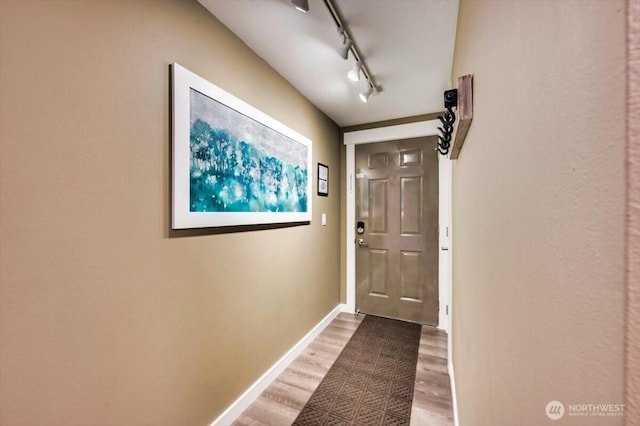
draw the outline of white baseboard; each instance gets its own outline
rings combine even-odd
[[[345,303],[338,305],[340,312],[353,314],[356,312],[352,309],[350,309],[349,305]]]
[[[457,403],[457,395],[455,383],[454,371],[453,364],[449,356],[448,366],[448,370],[450,379],[450,383],[452,396],[452,404],[453,414],[454,426],[459,426],[458,408]]]
[[[313,340],[316,336],[326,328],[329,324],[341,311],[343,305],[338,305],[328,314],[280,359],[255,382],[237,399],[217,418],[209,426],[225,426],[229,425],[239,417],[277,377],[281,373],[290,365],[293,361]]]

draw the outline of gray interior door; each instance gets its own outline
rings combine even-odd
[[[356,175],[356,309],[364,313],[434,325],[438,324],[438,163],[435,136],[361,145],[355,148]]]

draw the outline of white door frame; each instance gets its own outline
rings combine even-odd
[[[346,192],[347,196],[346,219],[346,312],[355,313],[356,296],[355,233],[355,192],[354,188],[355,162],[355,145],[427,136],[438,135],[437,127],[441,124],[439,120],[424,121],[376,128],[349,132],[344,132],[344,143],[346,147]],[[443,329],[449,333],[450,329],[451,259],[450,235],[451,211],[451,160],[439,155],[439,242],[440,246],[439,255],[439,328]]]

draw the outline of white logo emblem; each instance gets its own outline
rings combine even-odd
[[[555,401],[551,401],[546,405],[545,412],[548,418],[552,420],[557,420],[563,417],[565,409],[563,403],[553,400]]]

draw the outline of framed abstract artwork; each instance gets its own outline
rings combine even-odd
[[[296,222],[311,222],[311,171],[312,141],[283,124],[178,64],[173,63],[172,71],[172,229],[178,229]]]

